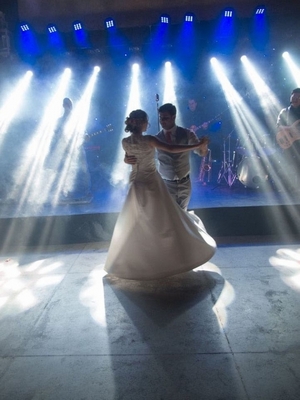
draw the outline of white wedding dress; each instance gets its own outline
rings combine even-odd
[[[213,238],[207,233],[201,220],[191,212],[186,212],[180,208],[170,195],[164,182],[157,171],[154,158],[155,150],[148,142],[146,137],[133,135],[123,140],[123,147],[128,155],[135,155],[138,163],[132,167],[129,190],[123,207],[118,217],[111,241],[105,266],[105,271],[121,278],[137,280],[150,280],[162,278],[191,270],[207,262],[215,254],[216,244]]]

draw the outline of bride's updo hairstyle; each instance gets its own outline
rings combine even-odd
[[[148,123],[148,116],[146,112],[140,109],[131,112],[125,121],[125,132],[127,132],[136,133],[140,131],[140,126],[146,122]]]

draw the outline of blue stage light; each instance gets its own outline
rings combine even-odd
[[[114,20],[111,18],[107,18],[105,21],[105,25],[107,29],[113,28],[115,25]]]
[[[252,43],[257,50],[264,51],[269,42],[270,33],[269,32],[269,25],[265,6],[260,5],[255,8],[253,17],[252,22],[252,26],[251,39]]]
[[[185,22],[194,22],[194,14],[190,13],[187,13],[185,16]]]
[[[22,22],[20,25],[20,29],[18,35],[18,44],[20,53],[25,57],[33,57],[39,54],[41,49],[35,32],[33,28],[26,22]]]
[[[56,53],[60,53],[65,50],[65,47],[63,39],[61,34],[58,30],[55,24],[50,24],[47,26],[48,36],[48,40],[49,50],[52,52]]]
[[[29,24],[22,24],[20,27],[20,28],[23,32],[31,30],[30,29],[28,25]]]
[[[77,21],[73,23],[73,27],[75,31],[81,30],[83,29],[82,26],[81,22]]]
[[[57,32],[56,26],[52,24],[48,25],[48,29],[47,27],[49,33],[53,33]]]
[[[87,48],[90,46],[88,38],[88,35],[81,21],[74,21],[73,26],[74,31],[73,31],[75,43],[76,43],[77,47],[83,49],[83,48]]]
[[[255,14],[259,15],[264,14],[265,10],[265,7],[264,6],[260,6],[256,8]]]
[[[165,24],[169,24],[170,20],[170,18],[167,14],[163,14],[160,19],[161,23]]]
[[[231,10],[225,10],[224,12],[224,16],[228,18],[232,18],[233,16],[233,11]]]

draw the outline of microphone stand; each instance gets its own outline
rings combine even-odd
[[[156,94],[156,101],[157,115],[158,131],[159,133],[160,129],[159,116],[159,110],[158,112],[159,108],[159,94]]]

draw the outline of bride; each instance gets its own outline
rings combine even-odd
[[[129,189],[125,202],[117,220],[111,241],[104,269],[108,273],[124,279],[143,280],[150,280],[162,278],[191,270],[205,263],[215,254],[216,244],[214,240],[207,232],[201,220],[192,212],[183,211],[169,194],[165,184],[156,169],[155,158],[155,148],[174,153],[193,150],[205,144],[205,139],[194,145],[179,145],[163,143],[154,136],[142,134],[148,129],[148,116],[144,110],[135,110],[130,113],[125,122],[125,131],[132,133],[129,137],[122,139],[122,145],[127,156],[134,155],[137,159],[137,163],[132,166]]]

